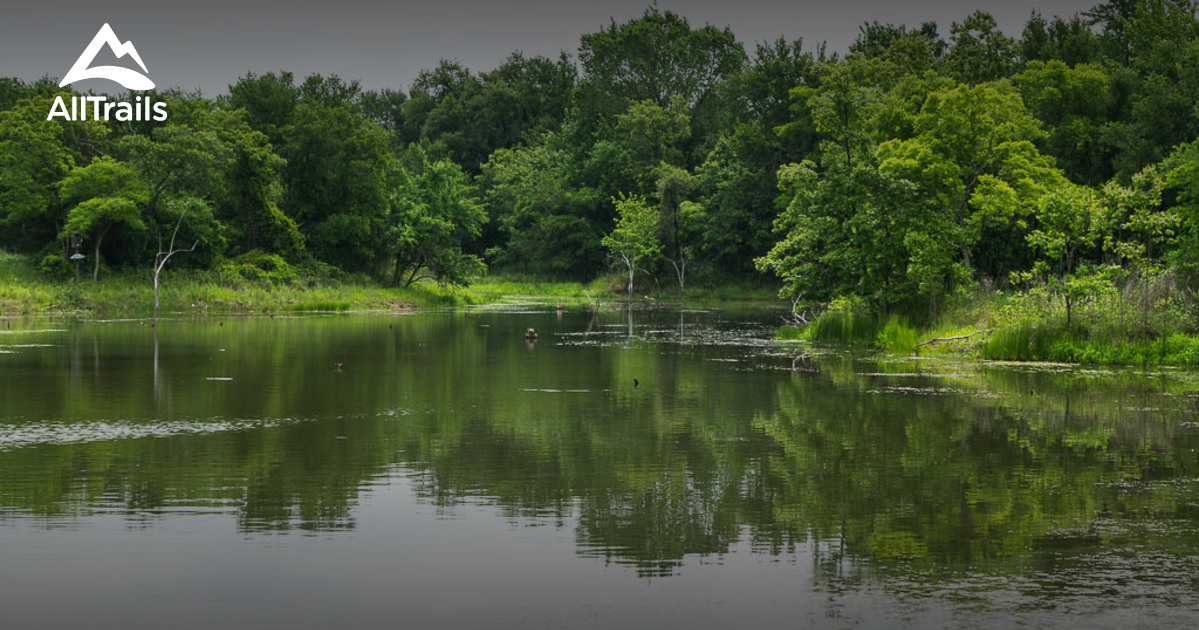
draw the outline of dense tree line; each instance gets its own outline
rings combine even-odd
[[[1030,16],[1019,38],[1002,33],[987,12],[970,14],[943,35],[937,25],[864,24],[846,55],[794,41],[759,42],[750,51],[726,28],[692,26],[684,17],[651,7],[639,18],[582,35],[576,58],[512,55],[491,72],[473,72],[451,59],[419,74],[408,91],[364,90],[357,82],[315,75],[299,80],[289,72],[248,73],[215,100],[177,91],[154,94],[171,109],[167,123],[45,120],[57,82],[0,80],[0,247],[37,256],[46,273],[65,273],[72,253],[88,252],[94,277],[106,266],[145,266],[179,224],[181,242],[200,242],[185,264],[225,269],[302,263],[327,271],[358,272],[403,285],[424,278],[460,283],[490,267],[526,275],[589,279],[612,267],[636,282],[685,285],[690,274],[719,279],[780,279],[798,303],[852,297],[879,310],[934,311],[947,296],[980,283],[1079,291],[1095,279],[1165,271],[1190,284],[1199,264],[1199,27],[1194,0],[1113,0],[1071,17]]]

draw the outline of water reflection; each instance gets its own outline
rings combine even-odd
[[[1196,380],[1191,374],[881,360],[771,343],[770,315],[658,311],[587,314],[544,311],[455,312],[402,316],[164,321],[156,330],[139,322],[74,324],[46,332],[16,331],[0,360],[0,523],[34,520],[85,528],[94,516],[120,512],[134,525],[204,513],[229,514],[240,533],[335,532],[356,528],[356,510],[372,489],[402,475],[419,501],[451,514],[458,505],[484,503],[517,521],[573,529],[578,555],[630,567],[641,576],[671,576],[691,558],[726,555],[746,541],[755,552],[786,556],[803,547],[830,584],[881,576],[919,594],[966,571],[993,571],[1027,580],[1084,572],[1096,557],[1115,566],[1127,555],[1157,558],[1163,584],[1184,584],[1189,574],[1164,567],[1192,567],[1199,544],[1199,477]],[[524,338],[527,326],[540,333],[535,345]]]

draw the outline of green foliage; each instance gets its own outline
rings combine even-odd
[[[143,231],[146,227],[141,211],[149,198],[149,188],[130,164],[116,161],[108,157],[94,159],[88,166],[74,168],[59,184],[61,196],[70,209],[58,238],[65,241],[74,238],[91,238],[94,244],[93,281],[98,279],[101,260],[101,247],[105,236],[115,227],[122,227],[130,231]]]
[[[1199,284],[1199,23],[1191,0],[1107,2],[1074,16],[1030,17],[1018,40],[1001,32],[993,16],[979,10],[953,23],[943,39],[936,26],[867,22],[844,57],[782,39],[757,44],[750,56],[728,28],[691,24],[685,17],[657,7],[579,38],[578,58],[511,55],[485,73],[449,59],[419,73],[410,88],[370,90],[334,75],[246,74],[215,100],[173,89],[153,93],[171,107],[169,122],[46,121],[47,102],[64,92],[51,81],[0,80],[0,246],[31,257],[50,276],[64,278],[64,259],[88,250],[94,278],[105,265],[117,274],[148,267],[173,238],[197,248],[177,264],[277,282],[269,270],[230,269],[268,253],[299,269],[417,286],[422,275],[453,284],[481,274],[484,259],[501,272],[589,281],[605,273],[605,253],[627,272],[629,293],[637,269],[662,280],[768,283],[777,278],[800,309],[817,309],[845,295],[879,318],[898,311],[931,323],[977,289],[1019,290],[1050,305],[1072,335],[1093,325],[1093,305],[1120,303],[1136,313],[1133,337],[1168,335],[1167,319],[1188,330],[1180,313]],[[621,235],[638,231],[612,199],[634,200],[658,214],[652,241]],[[452,289],[436,287],[437,299],[466,300]]]
[[[876,345],[883,328],[878,319],[861,301],[850,299],[837,299],[808,326],[808,338],[814,341],[834,342],[868,346]]]
[[[458,165],[444,160],[432,161],[420,146],[410,150],[391,204],[392,208],[387,236],[395,258],[393,286],[403,281],[405,288],[424,277],[435,280],[440,284],[462,284],[485,271],[486,267],[480,258],[463,250],[465,243],[479,234],[488,217],[477,201],[474,188]]]
[[[0,112],[0,229],[0,245],[24,252],[35,252],[56,239],[65,215],[65,208],[59,198],[58,185],[81,156],[72,151],[66,139],[67,131],[60,122],[45,121],[44,101],[31,99],[17,102],[11,110]],[[98,126],[94,123],[79,123],[85,129],[92,132]]]
[[[1068,184],[1043,196],[1037,204],[1036,215],[1036,228],[1027,235],[1029,244],[1049,258],[1061,262],[1066,273],[1072,273],[1079,256],[1086,248],[1094,247],[1104,232],[1098,195],[1088,188]]]
[[[1015,41],[1000,31],[995,20],[989,13],[977,10],[960,23],[954,22],[951,27],[950,47],[945,62],[946,68],[951,76],[964,83],[974,84],[997,80],[1009,76],[1017,63],[1017,50]]]
[[[1043,151],[1057,157],[1059,165],[1072,181],[1092,185],[1100,184],[1112,176],[1110,149],[1105,143],[1106,126],[1111,119],[1116,101],[1113,80],[1105,70],[1096,65],[1080,64],[1072,67],[1056,59],[1045,61],[1031,61],[1013,80],[1030,112],[1047,126],[1047,135],[1042,142]]]
[[[916,352],[919,339],[919,333],[915,328],[909,325],[906,319],[898,316],[892,316],[879,332],[875,344],[879,348],[894,354],[912,354]]]
[[[575,188],[571,155],[561,135],[545,134],[527,147],[497,150],[483,167],[482,179],[487,187],[486,201],[506,245],[497,249],[495,256],[510,269],[561,276],[567,275],[584,276],[587,270],[598,266],[602,255],[599,243],[604,230],[594,218],[598,201],[594,190]]]
[[[661,242],[658,238],[659,210],[646,203],[644,199],[636,195],[623,195],[613,199],[618,217],[615,229],[603,239],[602,243],[609,251],[612,257],[617,260],[626,268],[628,275],[627,295],[631,298],[634,285],[634,276],[639,264],[643,266],[661,252]]]
[[[730,30],[707,25],[693,30],[686,19],[669,11],[661,12],[655,7],[649,7],[641,17],[624,24],[613,23],[597,33],[583,35],[580,44],[580,60],[589,92],[616,106],[607,112],[620,111],[629,102],[649,100],[664,107],[672,97],[681,97],[687,104],[695,106],[709,96],[722,80],[740,70],[746,59],[744,50]]]
[[[252,250],[222,263],[219,269],[219,274],[224,278],[234,282],[247,281],[273,285],[290,285],[297,279],[297,272],[287,261],[278,255],[266,253],[259,250]]]
[[[364,118],[351,104],[320,104],[301,101],[295,108],[292,124],[285,129],[283,156],[287,161],[283,171],[284,205],[305,234],[306,248],[318,259],[349,271],[371,270],[387,252],[383,235],[386,229],[392,185],[398,169],[386,132]]]

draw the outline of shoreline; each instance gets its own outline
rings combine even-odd
[[[503,278],[485,280],[466,286],[422,282],[409,287],[387,287],[368,281],[308,278],[292,284],[273,284],[248,281],[228,282],[201,272],[180,274],[165,280],[160,292],[160,317],[219,315],[271,315],[311,313],[388,313],[513,302],[559,304],[566,308],[622,307],[629,302],[625,296],[607,288],[605,278],[587,284]],[[78,284],[43,279],[34,273],[0,276],[0,317],[152,318],[154,290],[150,279],[125,275],[110,276],[97,283],[85,281]],[[735,304],[765,307],[782,305],[773,288],[748,289],[733,284],[689,289],[685,300],[675,293],[636,297],[631,303],[638,306],[655,305],[678,307],[686,305]]]
[[[182,272],[167,278],[162,288],[160,319],[226,316],[264,316],[413,313],[427,310],[507,303],[544,304],[568,309],[623,308],[628,304],[626,296],[609,288],[613,283],[605,277],[589,283],[543,281],[505,277],[488,278],[466,287],[422,282],[410,287],[386,287],[360,279],[304,278],[286,285],[247,281],[229,281],[205,272]],[[803,341],[821,346],[863,349],[898,358],[918,356],[959,358],[975,361],[1016,361],[1026,363],[1056,363],[1081,366],[1199,367],[1199,336],[1178,330],[1152,337],[1124,338],[1106,336],[1087,328],[1062,329],[1051,321],[1013,321],[950,317],[919,328],[876,321],[865,329],[845,313],[844,322],[831,332],[814,323],[802,328],[780,324],[775,338],[781,341]],[[79,284],[42,278],[31,269],[10,268],[0,276],[0,320],[29,318],[70,319],[152,319],[153,296],[151,279],[127,274],[111,275],[97,283],[86,281]],[[637,296],[633,303],[639,308],[700,306],[762,308],[783,307],[771,288],[730,284],[689,288],[685,301],[676,293]],[[930,344],[931,340],[979,331],[989,327],[988,334]],[[1016,337],[1015,343],[990,343],[1000,338]]]

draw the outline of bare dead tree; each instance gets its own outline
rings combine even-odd
[[[799,295],[791,297],[792,306],[790,317],[786,317],[782,318],[785,324],[797,326],[804,326],[810,323],[810,315],[809,311],[805,309],[801,311],[800,306],[803,301],[803,296]]]
[[[685,283],[686,269],[689,259],[681,250],[677,259],[672,259],[671,262],[675,270],[678,281],[683,302],[685,303]]]
[[[162,271],[171,257],[178,253],[187,252],[193,252],[199,244],[198,238],[189,249],[176,249],[175,245],[178,232],[186,216],[186,212],[182,212],[171,236],[169,245],[165,251],[160,251],[156,254],[154,270],[154,277],[153,281],[154,289],[154,307],[152,325],[156,326],[159,309],[159,298],[160,276]]]

